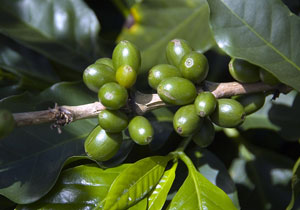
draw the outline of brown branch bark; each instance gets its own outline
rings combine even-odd
[[[14,118],[16,122],[16,126],[20,126],[33,125],[45,123],[54,123],[54,126],[63,126],[77,120],[96,117],[100,111],[106,108],[99,102],[95,102],[93,103],[75,106],[56,106],[52,109],[32,112],[18,113],[13,114]],[[198,92],[205,91],[209,91],[213,93],[216,98],[220,98],[229,97],[236,95],[246,94],[265,91],[277,90],[282,93],[287,93],[293,90],[289,87],[284,85],[275,86],[271,86],[263,83],[254,83],[244,84],[236,82],[219,83],[204,81],[201,86],[198,87]],[[157,94],[144,94],[137,91],[134,95],[130,104],[129,105],[129,109],[138,114],[142,115],[151,110],[167,106],[167,104],[163,102]]]

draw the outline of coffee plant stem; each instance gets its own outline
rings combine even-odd
[[[63,126],[77,120],[97,117],[97,116],[101,110],[106,108],[99,102],[95,102],[93,103],[76,106],[56,106],[51,109],[40,111],[20,113],[14,113],[13,115],[17,126],[21,126],[41,124],[46,123],[53,123],[54,127],[59,126]],[[213,93],[216,98],[230,97],[235,95],[248,94],[250,93],[277,90],[280,92],[285,94],[291,91],[292,89],[286,85],[272,86],[262,83],[254,83],[244,84],[236,82],[218,83],[208,81],[204,81],[201,86],[198,87],[198,92],[205,91],[209,91]],[[161,100],[158,94],[144,94],[138,91],[133,94],[131,102],[129,104],[129,109],[138,114],[138,115],[142,115],[149,111],[159,108],[169,106]]]

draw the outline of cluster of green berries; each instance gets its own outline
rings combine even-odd
[[[167,104],[178,105],[182,106],[176,112],[173,119],[173,126],[175,131],[180,135],[184,137],[191,136],[194,142],[201,147],[206,147],[211,144],[214,139],[215,133],[214,124],[221,127],[228,128],[238,127],[244,120],[246,116],[256,111],[262,107],[266,98],[263,93],[258,93],[233,97],[229,98],[216,99],[212,93],[207,91],[197,93],[196,85],[200,84],[207,76],[209,68],[207,59],[204,55],[193,50],[185,40],[175,39],[168,43],[166,50],[166,57],[169,64],[160,64],[155,66],[149,71],[148,82],[151,87],[156,90],[161,99]],[[230,73],[234,72],[236,77],[233,77],[240,82],[255,82],[262,78],[266,78],[267,72],[263,70],[258,71],[258,75],[252,76],[248,71],[252,64],[238,59],[232,59],[229,65]]]
[[[123,139],[122,131],[128,128],[129,134],[132,140],[138,144],[142,145],[149,144],[152,140],[154,131],[149,121],[144,116],[135,116],[130,120],[126,113],[122,109],[127,105],[128,97],[129,97],[128,90],[135,84],[141,63],[141,56],[139,51],[136,46],[128,41],[121,41],[115,48],[112,55],[112,59],[108,58],[103,58],[99,59],[93,64],[87,67],[83,74],[83,80],[87,87],[91,90],[98,93],[99,101],[105,106],[105,110],[100,111],[98,118],[99,125],[90,133],[85,142],[85,151],[89,156],[98,161],[106,161],[115,155],[119,149]]]
[[[193,50],[191,46],[184,40],[180,39],[174,39],[167,44],[166,51],[166,57],[169,64],[160,64],[153,67],[149,70],[148,79],[148,83],[150,87],[157,91],[160,98],[167,104],[182,106],[176,112],[173,119],[173,126],[175,131],[181,136],[186,137],[191,136],[194,142],[201,147],[206,147],[211,144],[215,136],[215,131],[214,124],[221,127],[228,128],[236,127],[243,123],[245,116],[255,112],[263,106],[265,99],[264,93],[256,93],[228,98],[216,99],[212,93],[207,91],[198,92],[196,86],[206,79],[209,69],[208,60],[203,54]],[[128,128],[129,134],[133,141],[141,145],[145,145],[150,143],[153,137],[154,131],[149,121],[144,117],[140,116],[136,116],[130,119],[122,109],[127,104],[128,98],[128,91],[135,83],[141,63],[141,58],[139,50],[131,43],[127,41],[121,41],[115,48],[113,52],[112,59],[108,58],[102,58],[98,60],[93,64],[86,68],[83,75],[83,80],[89,89],[98,93],[99,101],[104,105],[106,109],[101,111],[98,116],[99,124],[90,134],[85,142],[85,150],[88,155],[94,159],[100,161],[106,161],[116,154],[122,142],[122,131]],[[277,84],[271,74],[245,61],[238,59],[232,59],[229,64],[229,71],[233,78],[240,82],[256,82],[260,80],[272,85]]]

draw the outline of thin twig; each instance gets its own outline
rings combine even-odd
[[[16,126],[20,126],[33,125],[45,123],[54,123],[54,126],[63,126],[77,120],[96,117],[100,111],[106,108],[99,102],[95,102],[93,103],[76,106],[56,106],[52,109],[40,111],[20,113],[13,114],[14,118],[16,122]],[[205,91],[209,91],[213,93],[216,98],[220,98],[229,97],[236,95],[246,94],[265,91],[276,90],[282,93],[289,93],[292,89],[286,85],[272,86],[262,83],[255,83],[243,84],[236,82],[219,83],[204,81],[201,86],[198,87],[198,92]],[[163,102],[157,94],[144,94],[137,91],[134,95],[129,106],[131,110],[139,115],[142,115],[151,110],[167,106],[167,104]]]

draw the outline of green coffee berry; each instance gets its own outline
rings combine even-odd
[[[208,62],[206,58],[203,54],[193,51],[192,52],[185,54],[182,58],[179,65],[180,70],[183,77],[190,80],[195,83],[200,83],[207,77],[208,71],[209,65],[208,67]]]
[[[160,82],[165,79],[171,77],[181,77],[181,74],[179,69],[172,65],[166,64],[160,64],[151,68],[149,72],[148,78],[148,82],[151,87],[156,90]]]
[[[194,143],[203,148],[208,147],[213,141],[215,137],[215,130],[214,126],[211,121],[207,118],[205,118],[201,127],[199,131],[193,135],[192,140],[193,138]]]
[[[84,145],[86,154],[89,156],[93,159],[99,161],[106,161],[113,157],[116,154],[120,147],[122,142],[122,133],[113,133],[115,134],[108,133],[98,125],[98,126],[94,128],[85,141]]]
[[[152,141],[154,133],[152,125],[150,123],[145,117],[141,116],[135,116],[130,122],[128,126],[128,129],[130,136],[134,142],[140,145],[146,145],[150,143]]]
[[[120,109],[122,107],[127,103],[128,95],[127,90],[123,87],[116,83],[112,82],[108,83],[107,83],[101,87],[98,93],[98,97],[100,101],[107,109],[114,110]]]
[[[259,74],[261,81],[269,85],[276,85],[280,84],[280,81],[274,76],[266,70],[261,68],[259,72]]]
[[[206,91],[207,92],[203,92],[199,93],[195,100],[194,104],[195,106],[196,113],[201,117],[205,117],[209,115],[214,111],[216,107],[217,101],[214,95],[210,92]]]
[[[15,126],[15,122],[12,113],[10,111],[3,109],[1,109],[0,112],[0,138],[2,138],[6,136],[12,132]]]
[[[229,64],[229,71],[232,77],[236,80],[243,83],[250,83],[257,82],[260,80],[259,75],[259,67],[248,62],[244,60],[240,59],[232,58]]]
[[[98,120],[99,124],[106,132],[113,133],[118,133],[122,131],[127,128],[128,124],[128,118],[126,114],[118,110],[101,110],[98,116]]]
[[[244,108],[245,114],[248,115],[255,112],[261,108],[264,105],[265,101],[265,97],[264,93],[260,92],[261,93],[255,93],[244,95],[238,96],[234,98],[236,100],[242,104]]]
[[[114,70],[113,63],[111,58],[101,58],[95,61],[96,64],[103,64],[108,66]]]
[[[141,56],[140,52],[134,44],[126,40],[122,40],[124,41],[120,41],[118,45],[115,48],[112,55],[112,59],[114,68],[117,70],[120,66],[125,65],[125,64],[130,66],[138,73],[140,68],[141,62]]]
[[[217,105],[215,110],[210,117],[213,123],[214,123],[219,126],[227,128],[231,128],[236,127],[242,123],[244,121],[245,117],[245,112],[243,107],[240,103],[235,100],[231,99],[218,99],[217,101]]]
[[[83,80],[86,86],[91,90],[95,92],[98,92],[101,87],[106,83],[115,81],[115,71],[110,67],[106,65],[102,64],[92,64],[85,69],[83,75]]]
[[[180,60],[181,60],[184,55],[192,51],[192,49],[186,41],[181,39],[174,39],[169,42],[166,48],[166,56],[168,63],[177,67],[179,67]]]
[[[196,132],[200,128],[202,124],[203,118],[200,118],[197,114],[195,108],[193,104],[189,105],[183,106],[182,107],[178,109],[174,116],[173,121],[173,126],[176,132],[180,135],[184,137],[189,136]]]
[[[118,83],[122,86],[126,88],[131,88],[135,83],[137,78],[137,74],[135,70],[130,66],[128,65],[122,65],[117,69],[116,74],[116,79]]]
[[[165,102],[170,104],[179,105],[183,105],[188,104],[193,102],[197,95],[197,92],[194,84],[190,81],[186,79],[178,77],[171,77],[166,79],[165,79],[158,85],[157,90],[159,97]]]

